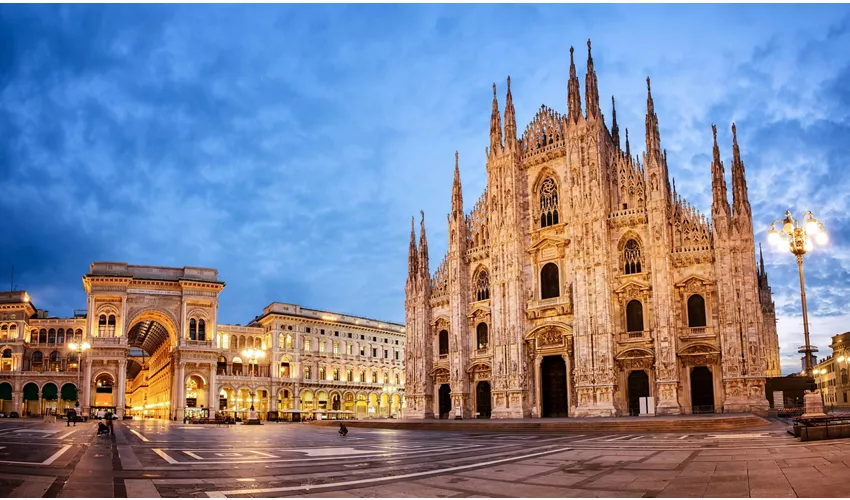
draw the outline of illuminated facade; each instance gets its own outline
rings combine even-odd
[[[632,155],[627,130],[623,147],[612,101],[612,127],[604,123],[589,41],[584,111],[572,51],[566,115],[543,105],[520,136],[508,77],[504,117],[499,109],[495,83],[486,163],[487,187],[469,213],[464,210],[457,153],[448,224],[448,250],[432,276],[423,216],[418,243],[411,227],[406,295],[407,357],[407,418],[491,417],[506,418],[628,415],[638,413],[641,398],[654,397],[656,413],[669,414],[766,407],[765,378],[781,374],[773,300],[764,267],[756,261],[752,218],[743,164],[733,124],[730,206],[725,170],[714,130],[711,221],[680,196],[669,177],[666,151],[661,146],[658,122],[647,78],[646,153]]]
[[[216,413],[247,418],[252,405],[261,419],[300,417],[349,418],[400,417],[403,410],[404,380],[404,327],[397,324],[303,308],[297,305],[274,303],[265,308],[262,314],[245,326],[217,324],[218,295],[225,286],[214,269],[135,266],[124,263],[94,263],[83,281],[88,297],[88,307],[71,318],[49,318],[46,312],[37,310],[25,291],[0,293],[0,403],[4,412],[34,415],[63,412],[78,400],[85,416],[98,409],[155,418],[213,417]]]
[[[850,358],[850,332],[832,336],[830,347],[833,351],[831,355],[822,360],[813,367],[813,376],[826,406],[850,406]]]

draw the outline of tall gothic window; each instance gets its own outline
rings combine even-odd
[[[449,351],[448,332],[445,330],[441,330],[439,333],[439,355],[447,355]]]
[[[705,300],[701,295],[696,294],[689,297],[687,302],[688,320],[689,327],[706,327],[706,321]]]
[[[486,270],[482,269],[478,274],[476,279],[475,290],[475,296],[477,301],[486,300],[490,298],[489,287],[489,276]]]
[[[203,341],[205,341],[205,322],[202,318],[198,322],[198,340]]]
[[[547,299],[560,296],[559,275],[558,268],[556,264],[550,262],[543,266],[540,276],[541,292],[541,299]]]
[[[487,324],[482,322],[477,325],[477,349],[486,349],[489,344],[488,332],[488,328]]]
[[[540,189],[540,196],[541,228],[551,226],[559,223],[558,204],[558,193],[556,183],[550,178],[546,178],[543,182]]]
[[[196,319],[192,318],[189,323],[189,339],[192,340],[197,340],[197,326]]]
[[[631,300],[627,305],[626,309],[627,323],[627,332],[641,332],[644,330],[643,311],[643,307],[641,302],[637,300]]]
[[[636,241],[632,239],[627,242],[623,250],[624,266],[624,274],[637,274],[642,272],[641,267],[641,251],[640,247]]]

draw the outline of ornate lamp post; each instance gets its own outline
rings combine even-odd
[[[803,256],[814,248],[813,239],[820,245],[825,245],[828,241],[828,236],[822,222],[816,219],[811,211],[806,211],[803,215],[801,223],[793,218],[790,211],[786,211],[784,219],[772,221],[767,240],[777,248],[782,250],[786,249],[796,256],[799,272],[805,345],[798,351],[804,353],[805,359],[805,373],[809,390],[805,397],[806,415],[823,414],[823,404],[813,378],[813,364],[812,353],[818,349],[810,344],[809,330],[803,268]],[[781,229],[777,230],[776,225],[777,221],[782,223]],[[820,409],[816,408],[819,403]]]
[[[258,424],[260,423],[254,407],[254,393],[255,391],[253,378],[254,376],[254,371],[252,365],[257,364],[259,359],[263,359],[265,356],[265,352],[259,349],[249,349],[242,350],[243,357],[244,356],[249,360],[249,366],[251,381],[251,406],[247,423],[252,424]]]
[[[68,344],[68,348],[73,352],[80,354],[78,360],[78,367],[77,404],[79,404],[79,398],[80,400],[79,392],[81,389],[82,384],[82,380],[83,359],[86,353],[91,347],[90,343],[84,341],[78,345],[75,341]]]

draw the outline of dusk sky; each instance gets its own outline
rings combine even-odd
[[[827,354],[830,336],[850,330],[850,66],[850,7],[843,5],[626,5],[252,5],[59,6],[1,5],[0,14],[0,206],[6,223],[0,253],[0,282],[5,290],[14,264],[16,289],[27,289],[37,306],[61,317],[87,305],[81,279],[95,260],[149,265],[214,267],[227,285],[220,297],[219,322],[245,324],[274,301],[403,323],[410,217],[424,209],[432,273],[446,250],[454,153],[458,150],[467,211],[483,189],[493,81],[503,106],[506,76],[510,75],[520,131],[543,103],[565,113],[570,44],[575,46],[583,95],[587,38],[591,39],[606,122],[610,126],[610,97],[616,95],[619,126],[630,130],[632,150],[644,150],[645,78],[650,75],[662,141],[679,192],[702,212],[710,215],[711,123],[715,123],[728,176],[732,155],[730,125],[735,121],[747,175],[757,241],[764,242],[769,223],[790,208],[796,217],[811,208],[830,232],[830,244],[805,257],[812,340]],[[793,255],[765,248],[765,257],[776,304],[784,372],[798,370],[802,328],[797,270]]]

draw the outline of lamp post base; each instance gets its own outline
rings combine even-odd
[[[826,416],[824,409],[824,405],[819,390],[812,391],[806,391],[804,395],[804,411],[803,418],[822,417]]]

